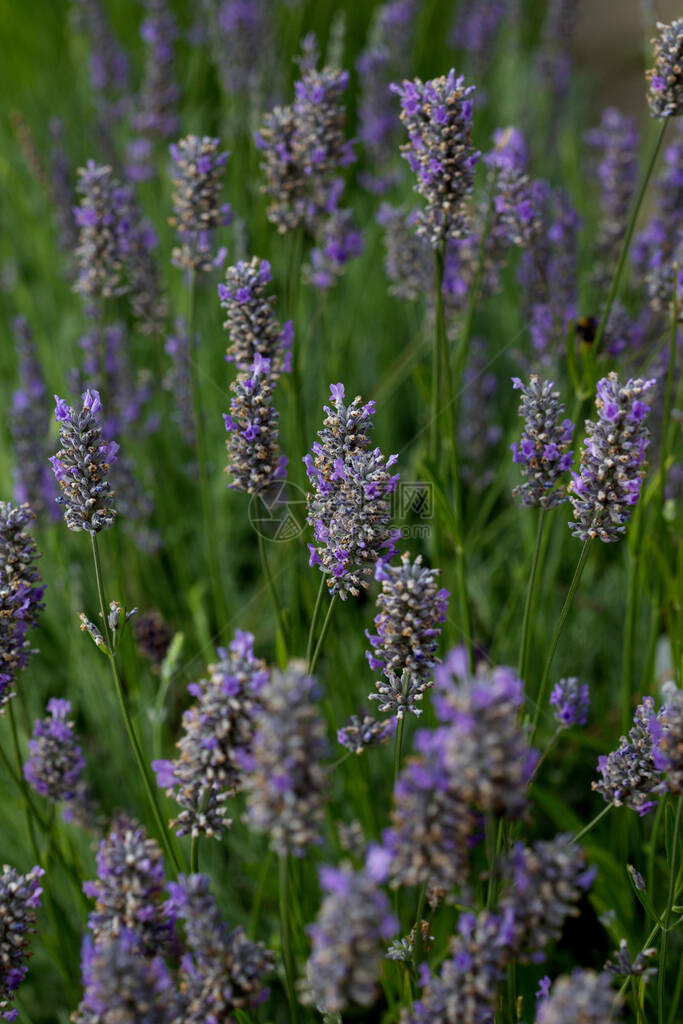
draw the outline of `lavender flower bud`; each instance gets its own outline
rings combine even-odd
[[[683,795],[683,691],[672,687],[659,714],[650,716],[649,725],[653,746],[653,756],[655,767],[666,774],[666,785],[669,792],[679,796]]]
[[[85,764],[75,731],[74,723],[66,718],[71,712],[71,702],[53,698],[47,703],[48,717],[34,722],[33,737],[29,742],[30,758],[24,763],[24,775],[32,787],[40,794],[54,803],[73,801],[79,795],[81,779]]]
[[[358,716],[352,715],[345,726],[339,729],[337,733],[337,739],[339,743],[353,753],[360,755],[366,747],[387,743],[395,729],[395,720],[378,720],[369,715]]]
[[[654,67],[645,73],[648,84],[648,101],[652,115],[656,119],[683,115],[683,18],[678,18],[668,25],[657,21],[658,35],[652,40],[654,57]]]
[[[53,471],[63,494],[56,500],[65,507],[64,518],[69,529],[95,534],[112,526],[116,513],[112,503],[114,496],[108,480],[108,472],[118,450],[118,444],[113,441],[104,442],[99,417],[102,407],[98,390],[88,390],[83,393],[81,410],[78,414],[62,399],[55,396],[60,448],[56,455],[50,458]]]
[[[412,81],[404,80],[403,85],[390,87],[401,97],[401,119],[409,134],[410,141],[400,148],[418,179],[415,188],[427,201],[427,207],[419,213],[417,231],[427,237],[434,249],[448,238],[456,238],[466,233],[467,226],[463,206],[473,189],[474,171],[479,155],[471,143],[472,102],[473,86],[465,86],[463,77],[456,78],[453,69],[448,75],[423,83],[419,78]]]
[[[161,613],[156,608],[138,614],[133,622],[133,631],[138,649],[143,656],[151,663],[152,671],[159,672],[174,636],[174,631],[170,624],[166,622]]]
[[[619,1005],[619,998],[611,989],[611,977],[609,973],[597,973],[591,970],[577,970],[570,976],[562,976],[555,981],[548,996],[538,1007],[535,1024],[602,1024],[606,1021],[615,1021],[614,1011]]]
[[[42,890],[39,880],[45,873],[41,867],[35,867],[24,876],[8,865],[3,865],[0,877],[0,1016],[6,1020],[15,1020],[18,1012],[10,1007],[14,994],[28,971],[27,963],[31,954],[29,948],[30,936],[35,933],[36,913],[41,901]]]
[[[241,757],[250,751],[253,737],[255,714],[260,705],[260,693],[267,679],[266,663],[253,655],[253,635],[238,630],[228,650],[218,648],[219,661],[209,666],[209,678],[190,685],[189,690],[196,702],[183,715],[183,735],[177,744],[181,755],[174,761],[155,761],[152,765],[157,775],[158,784],[184,808],[173,823],[179,835],[190,834],[195,837],[202,835],[220,837],[231,824],[227,803],[244,785],[244,771]]]
[[[180,875],[178,882],[169,884],[170,899],[168,906],[173,915],[184,922],[189,953],[183,957],[180,970],[180,984],[183,1007],[182,1020],[187,1024],[204,1024],[208,1021],[230,1021],[235,1019],[235,1011],[255,1009],[268,994],[263,985],[263,977],[274,969],[274,956],[260,943],[251,942],[241,927],[230,932],[222,919],[210,890],[210,883],[207,876],[196,874],[187,877]]]
[[[86,895],[95,900],[95,910],[89,915],[88,924],[96,944],[115,937],[122,928],[134,933],[145,955],[170,952],[174,944],[174,920],[163,900],[165,880],[162,853],[156,841],[147,837],[145,829],[121,815],[114,823],[108,835],[99,845],[97,856],[97,880],[85,882],[83,888]]]
[[[309,991],[309,999],[321,1013],[341,1012],[353,1004],[364,1007],[371,1006],[377,994],[377,984],[381,971],[385,942],[396,933],[398,925],[385,894],[365,872],[355,872],[347,863],[338,868],[326,866],[320,870],[320,882],[325,894],[315,922],[307,930],[311,938],[312,950],[306,966],[306,984]]]
[[[523,392],[518,414],[525,418],[525,427],[519,443],[512,444],[513,461],[521,465],[525,482],[514,489],[513,493],[519,496],[522,504],[529,507],[554,508],[566,500],[566,487],[561,483],[562,475],[570,471],[573,452],[569,449],[574,428],[570,419],[562,418],[565,411],[564,404],[559,401],[559,392],[553,390],[553,381],[542,380],[536,375],[532,374],[528,385],[524,385],[518,377],[512,378],[514,388]]]
[[[649,444],[649,432],[644,422],[651,408],[641,399],[656,381],[630,380],[622,387],[614,371],[597,383],[596,407],[599,421],[586,421],[586,436],[579,474],[572,473],[573,481],[569,487],[575,522],[569,525],[573,535],[584,541],[596,537],[607,543],[616,541],[624,534],[633,509],[638,500],[646,466],[646,450]]]
[[[662,774],[655,761],[651,721],[655,717],[653,697],[645,697],[636,710],[633,725],[627,737],[622,736],[618,748],[607,756],[601,755],[598,760],[598,769],[601,779],[592,783],[592,789],[600,793],[606,802],[613,802],[618,806],[625,805],[635,810],[642,816],[657,804],[656,795],[661,792]]]
[[[281,856],[303,856],[308,846],[321,842],[321,830],[324,814],[326,774],[322,762],[327,750],[324,724],[314,704],[319,692],[315,680],[305,674],[303,663],[293,661],[285,672],[275,672],[260,693],[261,706],[255,717],[256,730],[253,741],[251,757],[245,760],[250,772],[247,781],[249,819],[255,829],[269,832],[271,846]]]
[[[225,256],[225,250],[220,250],[214,258],[211,247],[211,233],[215,228],[229,224],[232,218],[230,205],[220,203],[221,179],[229,153],[219,151],[220,141],[216,138],[188,135],[169,147],[173,161],[172,174],[174,182],[173,204],[174,214],[169,223],[176,227],[180,244],[173,249],[172,261],[175,266],[197,273],[207,272],[221,264]]]
[[[647,892],[647,884],[645,880],[638,870],[632,865],[628,863],[627,870],[631,880],[636,889],[641,892]]]
[[[303,222],[307,205],[306,192],[307,184],[294,154],[294,143],[297,126],[297,119],[291,106],[277,107],[265,114],[262,127],[255,137],[256,144],[261,153],[261,170],[266,181],[262,188],[270,200],[266,213],[269,220],[281,234],[294,230]]]
[[[72,1017],[73,1024],[102,1024],[113,1021],[129,1024],[144,1020],[146,1024],[173,1024],[183,1018],[182,1004],[176,992],[172,975],[161,956],[145,955],[136,932],[123,928],[93,945],[89,939],[83,944],[82,955],[83,995],[81,1003]]]
[[[626,939],[621,938],[619,948],[613,955],[613,959],[608,960],[603,969],[611,974],[621,978],[630,978],[641,977],[646,982],[657,974],[657,968],[648,966],[648,961],[657,954],[657,948],[647,948],[638,953],[632,961]]]
[[[383,712],[388,712],[393,715],[395,721],[401,720],[408,711],[418,717],[422,714],[422,709],[418,706],[428,688],[432,685],[430,680],[417,675],[412,675],[409,670],[404,670],[402,674],[398,676],[390,671],[381,679],[375,682],[376,692],[369,694],[369,699],[378,701],[378,709]]]
[[[379,612],[374,620],[376,636],[365,630],[372,649],[365,654],[371,668],[382,672],[386,677],[402,675],[405,670],[417,681],[430,686],[433,671],[439,660],[436,655],[442,624],[445,620],[449,593],[443,588],[438,588],[439,570],[423,568],[421,554],[412,563],[407,552],[401,556],[401,565],[393,566],[382,561],[377,563],[375,575],[383,586],[376,602]]]
[[[550,705],[555,708],[554,717],[561,727],[565,728],[575,725],[585,726],[590,702],[588,684],[580,684],[579,679],[575,677],[569,677],[558,681],[553,688],[549,700]]]
[[[26,528],[34,517],[28,505],[15,506],[8,502],[0,502],[0,715],[4,710],[5,706],[14,695],[17,672],[25,668],[32,653],[36,653],[31,647],[28,638],[29,631],[36,626],[40,613],[44,606],[41,599],[45,588],[39,585],[40,576],[34,562],[39,556],[35,543]]]
[[[10,424],[15,456],[14,474],[16,499],[20,503],[28,503],[36,515],[47,513],[51,521],[59,517],[55,507],[56,489],[55,482],[47,465],[50,416],[46,403],[46,390],[43,371],[38,358],[31,330],[25,318],[19,316],[13,323],[18,359],[20,388],[13,393]]]
[[[494,134],[494,148],[484,158],[484,162],[494,170],[494,209],[496,226],[502,235],[511,243],[523,248],[529,248],[537,242],[543,226],[543,209],[541,200],[545,200],[545,189],[538,189],[538,183],[530,181],[527,173],[528,157],[524,138],[517,128],[511,126],[505,129],[498,129]]]
[[[230,343],[226,353],[226,361],[234,363],[238,371],[244,373],[250,369],[257,354],[270,362],[270,375],[273,380],[282,372],[289,372],[291,361],[291,347],[294,333],[291,320],[282,326],[272,314],[276,296],[267,294],[267,287],[272,279],[270,262],[253,256],[249,263],[242,261],[226,270],[226,285],[219,284],[218,293],[222,307],[226,313],[226,319],[223,326],[229,331]]]
[[[270,362],[256,353],[250,373],[242,373],[229,385],[233,395],[230,406],[230,414],[224,414],[224,421],[228,436],[226,443],[229,461],[225,471],[232,477],[229,487],[251,494],[265,490],[278,480],[286,476],[287,458],[280,455],[278,423],[279,414],[272,404],[273,383],[270,377]]]
[[[130,194],[114,177],[111,166],[97,164],[90,159],[84,168],[79,168],[78,192],[81,198],[80,204],[74,211],[77,223],[80,229],[79,242],[76,252],[78,276],[74,289],[85,297],[110,298],[126,293],[127,288],[125,270],[131,221]]]

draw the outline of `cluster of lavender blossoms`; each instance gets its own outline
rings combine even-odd
[[[256,352],[250,372],[240,373],[230,386],[232,395],[229,414],[222,414],[228,436],[226,444],[229,459],[226,471],[231,477],[230,487],[251,494],[267,491],[275,482],[286,477],[287,457],[280,454],[278,423],[279,414],[272,403],[273,382],[270,375],[270,361]]]
[[[574,677],[560,679],[554,686],[549,699],[549,703],[554,709],[554,717],[560,727],[565,728],[575,725],[586,725],[590,703],[589,688],[587,684],[581,684],[578,678]]]
[[[565,410],[552,381],[544,380],[532,373],[527,386],[517,377],[512,378],[514,388],[523,392],[518,414],[525,418],[525,427],[519,442],[512,445],[513,461],[521,466],[525,482],[514,489],[513,493],[519,496],[523,506],[549,509],[556,507],[567,499],[566,488],[561,482],[563,475],[569,472],[573,453],[569,447],[572,441],[573,427],[571,420],[563,417]]]
[[[630,379],[622,387],[615,372],[598,381],[596,398],[597,422],[586,420],[586,434],[579,473],[572,473],[573,481],[569,486],[569,497],[572,504],[575,522],[569,524],[572,534],[584,541],[597,537],[606,543],[617,541],[626,531],[627,524],[640,495],[641,485],[646,469],[646,452],[649,442],[649,432],[644,422],[651,408],[642,399],[654,384],[654,380]]]
[[[43,869],[37,866],[25,875],[5,864],[0,873],[0,977],[0,1017],[8,1021],[14,1021],[18,1015],[18,1011],[10,1006],[16,991],[27,972],[27,962],[31,954],[29,949],[30,937],[35,931],[37,910],[40,905],[42,891],[40,880],[44,873]]]
[[[662,772],[657,762],[662,763],[659,755],[655,756],[653,735],[661,736],[657,720],[662,713],[656,716],[653,697],[646,696],[636,710],[633,725],[627,737],[622,736],[618,748],[609,754],[599,756],[598,763],[599,780],[592,783],[592,789],[600,793],[606,802],[612,802],[617,806],[626,805],[642,816],[658,804],[658,796],[662,791]]]
[[[397,932],[398,922],[391,912],[387,896],[365,870],[356,872],[346,863],[338,867],[324,866],[320,871],[320,883],[325,894],[316,919],[307,929],[311,939],[311,953],[306,965],[306,985],[308,998],[320,1013],[340,1013],[352,1005],[370,1007],[375,1000],[386,943]]]
[[[352,715],[344,726],[337,731],[337,741],[352,753],[361,754],[366,747],[384,744],[389,741],[395,730],[397,719],[379,720],[370,715]]]
[[[398,459],[393,455],[385,459],[379,447],[371,451],[368,433],[372,428],[373,402],[364,404],[358,396],[346,407],[344,385],[330,385],[331,406],[324,406],[326,417],[318,441],[313,446],[313,454],[303,458],[311,488],[307,495],[307,521],[314,531],[315,545],[309,544],[310,565],[318,565],[327,578],[329,592],[345,599],[350,595],[356,596],[369,585],[378,559],[390,560],[395,553],[396,533],[390,529],[391,498],[400,477],[388,472]]]
[[[649,724],[653,745],[653,756],[655,767],[666,775],[666,787],[668,791],[679,797],[683,794],[683,691],[671,686],[659,714],[650,716]]]
[[[268,992],[263,983],[264,976],[272,972],[275,966],[275,956],[260,943],[250,941],[241,927],[229,930],[222,918],[211,893],[209,879],[204,875],[195,874],[188,877],[180,876],[177,883],[169,883],[170,898],[167,905],[174,918],[184,923],[188,950],[182,958],[179,973],[179,996],[183,1012],[177,1019],[186,1024],[199,1024],[236,1020],[236,1012],[254,1010],[267,998]]]
[[[554,983],[547,996],[539,1002],[536,1017],[536,1024],[602,1024],[606,1021],[615,1021],[619,1018],[615,1014],[618,1010],[621,1001],[611,987],[613,977],[607,972],[598,973],[589,969],[578,969],[571,974],[559,977]]]
[[[69,529],[95,534],[112,526],[116,515],[113,505],[113,494],[108,477],[109,470],[116,457],[118,446],[115,441],[104,441],[99,414],[103,411],[99,393],[95,390],[88,390],[83,393],[81,411],[77,413],[62,399],[56,397],[56,417],[59,427],[60,451],[49,459],[62,494],[56,500],[65,507],[64,518]]]
[[[248,774],[246,779],[249,819],[254,829],[269,832],[271,847],[281,856],[304,856],[308,847],[322,841],[321,831],[325,810],[326,775],[322,762],[327,750],[324,723],[314,703],[318,695],[316,680],[306,675],[303,663],[294,660],[284,672],[275,671],[260,692],[260,706],[255,715],[255,732],[250,753],[242,756],[243,765]]]
[[[159,785],[182,806],[182,811],[173,823],[179,835],[207,835],[219,838],[231,823],[227,803],[244,785],[243,755],[251,750],[256,710],[260,707],[260,696],[268,677],[266,663],[254,656],[252,635],[238,630],[228,649],[218,648],[219,661],[209,666],[209,677],[189,686],[189,691],[196,701],[183,715],[183,735],[178,742],[179,759],[152,762]]]
[[[45,587],[40,585],[40,577],[35,564],[39,554],[34,541],[27,529],[34,517],[28,505],[16,506],[8,502],[0,502],[0,715],[15,692],[17,673],[26,667],[30,656],[34,652],[28,639],[28,632],[36,626],[43,607],[42,598]]]
[[[668,24],[657,22],[658,35],[653,39],[654,67],[645,74],[649,85],[648,100],[652,116],[659,118],[666,118],[683,115],[683,18],[679,18]]]
[[[652,310],[661,318],[662,314],[667,314],[672,305],[675,267],[679,269],[676,277],[679,297],[683,288],[683,244],[681,240],[683,232],[683,135],[679,124],[678,133],[664,151],[661,171],[655,182],[656,203],[652,217],[636,238],[632,250],[632,259],[637,278],[644,279],[646,291]]]
[[[370,699],[378,700],[380,711],[388,711],[400,718],[408,711],[419,716],[421,712],[417,705],[432,682],[434,668],[438,663],[437,652],[442,623],[445,622],[449,592],[437,586],[439,571],[423,567],[420,554],[412,563],[409,554],[404,553],[399,565],[393,566],[382,560],[378,561],[375,576],[383,586],[376,603],[379,611],[373,622],[378,633],[365,632],[372,648],[366,654],[370,667],[383,673],[384,679],[375,683],[377,692],[370,695]]]
[[[221,266],[228,252],[223,247],[214,255],[211,242],[213,229],[230,224],[232,217],[230,205],[221,203],[220,198],[223,172],[229,153],[220,151],[220,141],[216,138],[188,135],[170,146],[172,161],[172,175],[174,183],[173,202],[174,215],[169,222],[175,227],[179,237],[179,243],[172,251],[172,264],[191,273],[204,273]]]
[[[480,155],[471,142],[471,130],[474,86],[465,86],[464,78],[451,70],[448,75],[426,82],[405,80],[402,86],[391,86],[401,99],[401,119],[409,134],[410,141],[400,148],[417,177],[416,191],[426,199],[427,205],[418,216],[417,229],[435,249],[449,238],[457,238],[467,233],[467,224],[463,204],[473,191],[474,169]]]
[[[78,245],[75,254],[78,272],[75,290],[87,298],[112,298],[127,292],[126,267],[131,220],[131,197],[128,189],[115,178],[111,167],[89,160],[84,168],[79,168],[78,192],[80,196],[80,205],[73,210],[80,231]]]
[[[221,305],[226,313],[226,319],[223,326],[229,331],[230,344],[226,352],[226,361],[234,363],[239,373],[247,372],[252,366],[257,355],[270,362],[270,377],[275,379],[283,372],[289,372],[291,368],[291,350],[294,334],[292,320],[288,321],[282,326],[272,313],[276,296],[267,294],[267,287],[272,279],[270,263],[255,256],[249,262],[241,261],[226,270],[226,284],[218,284],[218,293]]]
[[[68,719],[72,709],[69,701],[52,698],[47,705],[48,717],[35,721],[33,735],[28,745],[30,756],[24,765],[24,775],[31,786],[40,794],[55,804],[63,802],[70,807],[81,801],[83,796],[83,783],[82,778],[85,762],[75,731],[74,722]]]

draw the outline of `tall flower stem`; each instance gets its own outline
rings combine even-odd
[[[601,343],[612,306],[617,294],[624,267],[629,250],[638,215],[665,135],[668,119],[664,118],[660,123],[645,171],[632,206],[629,219],[623,239],[621,248],[604,307],[601,314],[595,338],[592,347],[592,356],[597,355]]]
[[[666,965],[668,946],[669,924],[674,903],[674,896],[678,863],[681,822],[683,807],[683,797],[679,796],[677,800],[672,840],[669,882],[666,907],[662,916],[662,937],[660,947],[657,1002],[658,1006],[658,1024],[664,1024],[664,1004]]]
[[[286,988],[290,1014],[290,1024],[296,1024],[297,1018],[295,991],[295,979],[296,975],[289,914],[290,906],[290,876],[288,859],[287,855],[279,855],[279,903],[281,944],[285,975]]]
[[[637,550],[627,553],[628,563],[628,585],[623,647],[621,692],[622,702],[621,713],[623,734],[627,734],[632,718],[632,693],[634,642],[635,626],[639,592],[639,566],[640,522],[641,518],[636,512],[634,527],[635,534],[633,540]]]
[[[662,423],[660,483],[659,499],[658,503],[660,516],[664,505],[667,474],[668,466],[667,467],[671,427],[670,422],[674,388],[678,325],[678,299],[677,288],[678,268],[674,267],[673,278],[672,317],[670,337],[669,352],[664,401],[664,406]]]
[[[257,530],[259,552],[263,570],[275,616],[277,625],[284,651],[284,661],[287,662],[287,633],[285,627],[284,615],[270,569],[265,548],[264,539],[261,533]]]
[[[414,931],[413,952],[412,957],[414,970],[417,972],[423,953],[422,928],[422,918],[426,900],[427,884],[426,881],[422,886],[419,894]]]
[[[307,674],[311,676],[314,672],[318,662],[331,619],[332,612],[337,600],[336,594],[331,598],[318,640],[310,660],[307,667]]]
[[[116,655],[113,648],[111,633],[108,622],[101,564],[96,533],[90,533],[102,624],[102,629],[109,654],[108,659],[110,663],[117,699],[128,737],[152,812],[158,834],[165,849],[177,872],[181,870],[179,859],[160,810],[158,802],[141,747],[135,730],[127,703]]]
[[[529,642],[530,622],[530,614],[534,603],[536,592],[536,585],[542,545],[545,509],[541,507],[539,511],[535,546],[527,590],[523,616],[522,629],[518,665],[518,675],[524,682],[526,674]]]
[[[306,664],[310,664],[313,651],[313,647],[315,639],[315,633],[322,604],[323,595],[326,588],[326,576],[321,573],[321,578],[317,594],[309,629],[305,656]]]
[[[583,828],[575,835],[571,841],[572,844],[576,843],[582,839],[587,834],[602,820],[615,805],[613,802],[610,802]]]
[[[32,852],[36,864],[41,865],[41,859],[35,835],[32,806],[26,781],[23,774],[22,760],[13,705],[13,701],[11,699],[8,704],[8,714],[16,763],[16,779],[21,791],[24,804],[24,809],[26,828]]]
[[[591,537],[584,542],[576,569],[551,639],[547,656],[537,695],[530,739],[531,744],[536,731],[547,690],[548,683],[554,657],[567,615],[570,609],[583,572],[591,545]]]
[[[405,727],[405,714],[398,719],[395,735],[393,775],[393,783],[395,788],[400,769],[401,754]]]
[[[202,512],[203,534],[206,568],[209,578],[215,621],[219,625],[225,617],[222,588],[218,571],[216,537],[210,499],[209,485],[207,471],[206,442],[199,376],[198,356],[195,352],[194,339],[194,318],[196,283],[196,272],[189,269],[187,287],[187,329],[190,349],[189,362],[195,437],[195,451],[199,473],[200,497]]]

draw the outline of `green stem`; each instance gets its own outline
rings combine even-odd
[[[405,724],[405,713],[398,721],[395,734],[394,755],[393,778],[394,789],[395,788],[400,769],[401,754]]]
[[[427,882],[425,882],[420,889],[414,930],[413,953],[412,957],[414,970],[417,972],[423,953],[422,928],[422,920],[424,908],[426,900],[427,886]]]
[[[32,852],[36,865],[41,865],[41,859],[36,840],[33,821],[32,805],[29,797],[27,784],[23,774],[23,763],[18,739],[18,735],[12,699],[8,703],[8,713],[16,762],[16,779],[20,788],[24,804],[24,809],[26,828]]]
[[[191,839],[190,860],[190,872],[195,875],[199,870],[199,836],[193,835]]]
[[[673,278],[672,320],[670,336],[669,355],[666,382],[664,406],[662,423],[660,483],[659,500],[659,512],[661,518],[665,497],[669,443],[671,432],[671,411],[673,400],[678,324],[677,266],[675,267]]]
[[[628,584],[626,614],[624,628],[624,633],[622,663],[622,732],[627,735],[632,719],[632,707],[634,640],[636,613],[638,604],[639,588],[639,555],[628,552]],[[636,514],[633,529],[635,533],[633,540],[637,551],[639,546],[640,516]]]
[[[547,686],[554,657],[566,618],[571,606],[583,572],[591,545],[591,537],[584,542],[572,581],[551,639],[550,645],[537,695],[530,740],[532,744],[537,727],[546,694]]]
[[[263,862],[259,878],[258,886],[254,898],[248,928],[248,934],[253,941],[256,937],[258,921],[264,893],[272,865],[273,851],[269,849],[267,855],[263,858]]]
[[[598,352],[613,303],[616,297],[641,205],[661,147],[668,122],[668,118],[663,118],[660,124],[645,172],[633,204],[613,277],[610,286],[604,308],[601,313],[595,339],[591,349],[593,358]]]
[[[542,544],[545,509],[541,507],[539,511],[536,540],[531,569],[527,590],[523,616],[521,641],[518,662],[518,675],[524,682],[526,674],[529,640],[530,614],[535,599],[536,583],[540,559]]]
[[[323,594],[326,588],[326,575],[321,573],[321,577],[309,629],[305,656],[306,664],[310,664],[312,655],[316,629],[322,603]]]
[[[666,964],[668,948],[668,927],[674,903],[674,895],[677,867],[681,819],[683,807],[683,797],[678,796],[675,817],[672,844],[669,884],[666,907],[662,919],[662,935],[658,968],[658,1024],[664,1024],[664,1003]]]
[[[571,842],[573,844],[578,842],[596,826],[607,814],[615,805],[613,802],[610,802],[582,829],[574,836]]]
[[[329,626],[333,609],[336,603],[337,595],[335,594],[331,598],[318,640],[311,659],[307,667],[307,674],[311,676],[314,672],[318,662]]]
[[[286,663],[288,646],[284,620],[284,616],[270,569],[265,548],[264,539],[261,533],[257,530],[259,552],[262,566],[275,616],[279,633],[281,638],[284,649],[284,658]]]
[[[116,655],[114,651],[107,616],[101,564],[96,533],[90,533],[102,622],[102,629],[109,654],[109,658],[117,699],[128,737],[152,812],[160,839],[177,873],[181,868],[177,853],[168,833],[167,826],[163,819],[144,757],[127,704]]]
[[[296,1024],[297,1017],[295,991],[295,966],[289,917],[290,895],[289,889],[290,885],[288,859],[286,855],[279,855],[279,903],[281,944],[285,973],[286,989],[290,1012],[290,1024]]]

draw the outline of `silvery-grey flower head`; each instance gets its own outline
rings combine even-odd
[[[257,354],[270,362],[270,374],[274,379],[282,372],[288,372],[291,365],[291,349],[294,333],[291,320],[282,326],[272,313],[276,296],[267,294],[272,278],[269,262],[254,256],[249,262],[241,261],[226,269],[226,284],[218,284],[218,296],[227,317],[223,325],[229,331],[230,343],[226,353],[226,361],[234,363],[239,373],[249,371]]]
[[[40,578],[35,563],[39,555],[34,540],[26,529],[35,517],[27,504],[16,506],[9,502],[0,502],[0,715],[14,694],[17,673],[26,667],[30,656],[34,651],[28,639],[28,632],[36,626],[43,607],[42,598],[45,587],[40,585]]]
[[[563,480],[571,467],[572,453],[570,446],[574,427],[570,419],[564,417],[565,406],[561,401],[552,381],[544,380],[532,373],[527,386],[517,377],[512,378],[514,388],[521,391],[522,397],[518,413],[525,418],[525,427],[519,442],[512,445],[513,461],[521,466],[525,482],[514,489],[513,493],[519,496],[523,505],[530,507],[553,508],[567,500],[567,495]]]
[[[598,760],[599,781],[592,782],[592,789],[600,793],[606,802],[613,802],[618,806],[625,805],[635,810],[642,816],[658,804],[657,796],[662,790],[662,773],[657,765],[653,748],[653,734],[656,717],[653,697],[647,696],[635,711],[633,726],[626,737],[622,735],[618,748],[608,755],[601,755]]]
[[[657,26],[658,35],[652,40],[654,57],[654,67],[645,74],[649,85],[648,98],[651,114],[658,119],[683,115],[683,18],[678,18],[669,25],[658,21]]]
[[[179,245],[173,249],[172,264],[191,272],[206,272],[222,264],[226,251],[221,249],[214,255],[211,242],[211,235],[215,228],[229,224],[232,218],[230,205],[221,203],[220,196],[223,174],[229,153],[220,151],[220,141],[216,138],[188,135],[170,146],[174,184],[173,204],[174,214],[171,221],[179,236]]]
[[[48,717],[35,721],[32,738],[29,742],[30,758],[24,763],[24,774],[27,780],[36,791],[54,803],[73,800],[77,798],[85,762],[75,731],[74,722],[68,718],[71,712],[70,701],[53,698],[47,704]]]
[[[76,222],[80,231],[76,257],[79,272],[75,288],[82,296],[107,299],[123,294],[127,290],[126,273],[126,261],[132,223],[130,191],[116,179],[110,166],[97,164],[90,159],[84,168],[79,168],[78,192],[81,198],[75,212]]]
[[[659,714],[650,716],[649,726],[652,739],[654,764],[657,769],[665,773],[667,790],[678,796],[683,795],[683,691],[672,687],[668,693]]]
[[[230,487],[251,494],[267,490],[273,484],[286,476],[287,457],[280,454],[278,420],[280,416],[271,401],[274,383],[270,375],[270,361],[256,353],[250,372],[240,373],[230,386],[232,394],[229,414],[224,414],[223,418],[228,435],[226,445],[229,461],[225,471],[231,476]]]
[[[0,967],[0,1016],[7,1020],[14,1020],[18,1014],[10,1005],[16,991],[28,970],[27,963],[30,953],[29,947],[30,937],[35,931],[37,909],[40,905],[42,890],[39,880],[45,873],[41,867],[35,867],[26,874],[21,874],[14,868],[4,864],[0,873]]]
[[[620,1004],[619,998],[612,989],[612,976],[607,972],[599,973],[585,968],[558,978],[554,983],[547,998],[539,1004],[536,1017],[536,1024],[603,1024],[607,1021],[616,1021],[615,1012]]]

